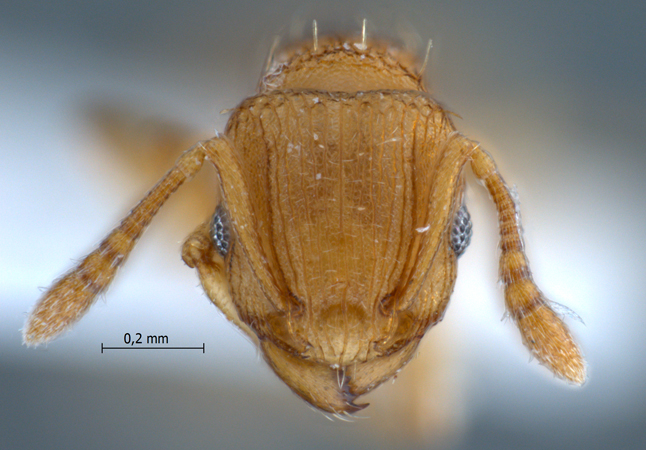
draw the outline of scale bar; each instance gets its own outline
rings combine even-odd
[[[203,342],[202,346],[197,347],[193,347],[187,346],[188,347],[165,346],[156,346],[152,347],[146,346],[105,346],[101,342],[101,354],[106,350],[120,350],[141,349],[150,350],[154,349],[159,350],[202,350],[203,353],[205,353],[205,345]]]

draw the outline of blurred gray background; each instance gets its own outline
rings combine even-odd
[[[261,2],[184,2],[4,2],[0,6],[0,294],[0,449],[134,448],[433,448],[500,449],[535,448],[646,449],[645,277],[646,61],[646,7],[643,2],[390,1]],[[366,398],[373,404],[352,423],[330,421],[304,404],[271,373],[249,342],[230,326],[199,290],[196,275],[179,260],[182,239],[213,209],[213,170],[207,169],[195,183],[207,189],[179,192],[157,217],[110,290],[72,331],[44,348],[22,347],[19,329],[41,290],[97,244],[189,144],[223,130],[228,116],[219,113],[253,93],[274,35],[306,37],[313,18],[319,19],[319,33],[358,29],[365,16],[369,31],[417,41],[422,54],[427,39],[434,39],[427,81],[435,97],[462,117],[454,122],[463,133],[480,142],[494,156],[505,179],[519,191],[528,254],[538,284],[548,297],[575,310],[586,323],[569,322],[587,357],[590,377],[583,389],[566,386],[529,358],[511,321],[503,321],[503,295],[497,283],[497,232],[494,207],[471,175],[467,198],[475,229],[472,246],[460,260],[457,285],[444,321],[429,333],[421,352],[394,384],[388,383]],[[206,351],[116,351],[100,354],[100,345],[121,345],[125,333],[168,335],[171,345],[206,345]],[[170,154],[155,158],[159,147]]]

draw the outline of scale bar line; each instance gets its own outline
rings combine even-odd
[[[154,347],[146,346],[105,346],[101,342],[101,354],[106,350],[128,350],[132,349],[149,350],[202,350],[203,353],[205,353],[205,344],[201,344],[203,345],[198,347],[192,346],[185,346],[187,347],[179,346],[152,346]]]

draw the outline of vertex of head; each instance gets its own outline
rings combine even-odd
[[[324,36],[285,47],[272,56],[272,62],[260,82],[260,94],[275,90],[317,90],[333,92],[337,91],[350,93],[362,91],[385,90],[410,90],[425,91],[418,67],[418,58],[386,41],[348,37]]]

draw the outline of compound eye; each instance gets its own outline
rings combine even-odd
[[[211,235],[219,254],[223,257],[225,257],[229,249],[230,243],[229,221],[227,212],[221,203],[216,209],[212,222],[211,231]]]
[[[457,258],[459,257],[464,253],[470,242],[472,234],[472,224],[469,213],[465,205],[462,205],[455,215],[451,229],[451,245]]]

